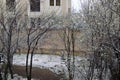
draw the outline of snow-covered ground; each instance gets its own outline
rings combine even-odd
[[[33,67],[37,67],[50,69],[52,71],[56,73],[58,73],[64,69],[66,68],[65,63],[62,61],[60,56],[54,55],[49,55],[35,54],[33,57]],[[26,54],[22,54],[18,55],[20,54],[15,54],[13,58],[13,64],[18,65],[25,66],[26,64]],[[29,57],[29,62],[30,60],[30,55]]]
[[[33,67],[46,68],[58,74],[62,74],[63,73],[67,74],[66,71],[67,73],[66,69],[67,70],[65,63],[62,59],[61,56],[56,55],[52,55],[38,54],[34,54],[33,59]],[[26,54],[15,54],[13,58],[13,64],[18,65],[25,66],[26,64]],[[76,57],[76,63],[75,63],[77,67],[78,65],[80,69],[81,66],[78,64],[82,64],[80,63],[84,62],[85,58],[84,58],[77,56]],[[29,62],[30,60],[30,55],[29,57]],[[80,79],[75,79],[78,80]]]

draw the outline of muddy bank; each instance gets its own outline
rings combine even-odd
[[[33,67],[32,72],[32,78],[39,80],[60,80],[60,76],[47,69],[42,69],[35,67]],[[17,74],[21,76],[26,77],[25,68],[25,66],[20,66],[14,65],[13,70],[14,74]]]

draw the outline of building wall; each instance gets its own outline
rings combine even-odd
[[[42,16],[47,16],[52,14],[60,16],[65,16],[70,12],[71,6],[71,0],[63,0],[59,1],[61,2],[60,6],[55,6],[57,5],[51,6],[50,5],[50,0],[40,0],[40,11],[38,12],[31,12],[30,9],[30,0],[15,0],[16,2],[16,10],[15,8],[16,12],[20,13],[18,12],[22,13],[22,17],[24,18],[20,18],[24,20],[25,20],[26,16],[29,20],[30,23],[32,17],[33,18],[40,18]],[[6,11],[6,9],[7,8],[6,1],[7,0],[0,0],[0,3],[4,5],[2,5],[4,9],[6,12],[5,16],[6,15],[8,16],[6,17],[11,17],[15,15],[14,12],[13,12]],[[28,24],[28,27],[30,27],[30,24]],[[55,1],[57,0],[53,0]]]
[[[50,6],[50,0],[40,0],[40,12],[31,12],[30,9],[30,2],[29,1],[31,0],[15,0],[17,5],[16,4],[16,9],[20,9],[20,8],[25,10],[28,16],[31,17],[37,17],[44,14],[49,14],[56,13],[56,15],[67,15],[69,11],[70,8],[71,10],[71,0],[61,0],[61,5],[59,6]],[[6,4],[6,0],[0,0],[0,2],[3,2],[1,3]],[[55,2],[57,1],[55,0],[54,0]]]
[[[41,10],[40,8],[40,12],[30,12],[30,7],[29,5],[28,7],[28,15],[31,17],[35,17],[45,14],[49,14],[56,13],[58,15],[64,15],[68,14],[68,8],[70,7],[69,4],[70,6],[69,1],[71,0],[61,0],[61,6],[57,6],[53,5],[55,6],[50,6],[50,0],[41,0],[40,3],[41,3],[40,6]],[[28,1],[28,6],[29,4],[29,3]]]
[[[69,10],[71,7],[71,0],[61,0],[61,5],[59,6],[50,6],[50,0],[40,0],[40,12],[31,12],[30,9],[30,2],[29,1],[31,0],[15,0],[17,4],[16,8],[18,9],[18,8],[22,7],[22,9],[27,9],[25,10],[28,15],[28,16],[33,17],[37,17],[44,14],[49,14],[56,13],[58,15],[64,15],[68,14]],[[2,0],[4,5],[5,3],[6,5],[6,0]],[[55,0],[54,0],[55,2],[57,1]]]

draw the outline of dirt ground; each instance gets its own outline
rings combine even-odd
[[[32,73],[32,78],[38,80],[60,80],[60,76],[54,73],[47,69],[42,69],[34,67],[33,66]],[[24,66],[20,66],[14,65],[13,70],[14,74],[17,74],[21,76],[26,77],[25,68]]]

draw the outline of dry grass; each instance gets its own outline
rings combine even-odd
[[[35,50],[35,53],[39,53],[52,54],[57,54],[57,55],[61,54],[61,52],[65,51],[65,48],[63,39],[64,35],[64,31],[61,29],[58,30],[54,29],[53,30],[49,30],[46,34],[39,42]],[[75,35],[76,33],[75,38],[75,54],[79,55],[80,53],[81,55],[82,51],[80,47],[81,47],[80,44],[80,40],[79,39],[80,35],[81,35],[79,30],[76,30]],[[24,37],[22,41],[21,41],[19,49],[15,52],[19,53],[27,53],[27,48],[26,39],[27,41],[26,36],[24,40]],[[25,36],[26,33],[24,32],[23,31],[20,35],[20,37],[23,36]]]

